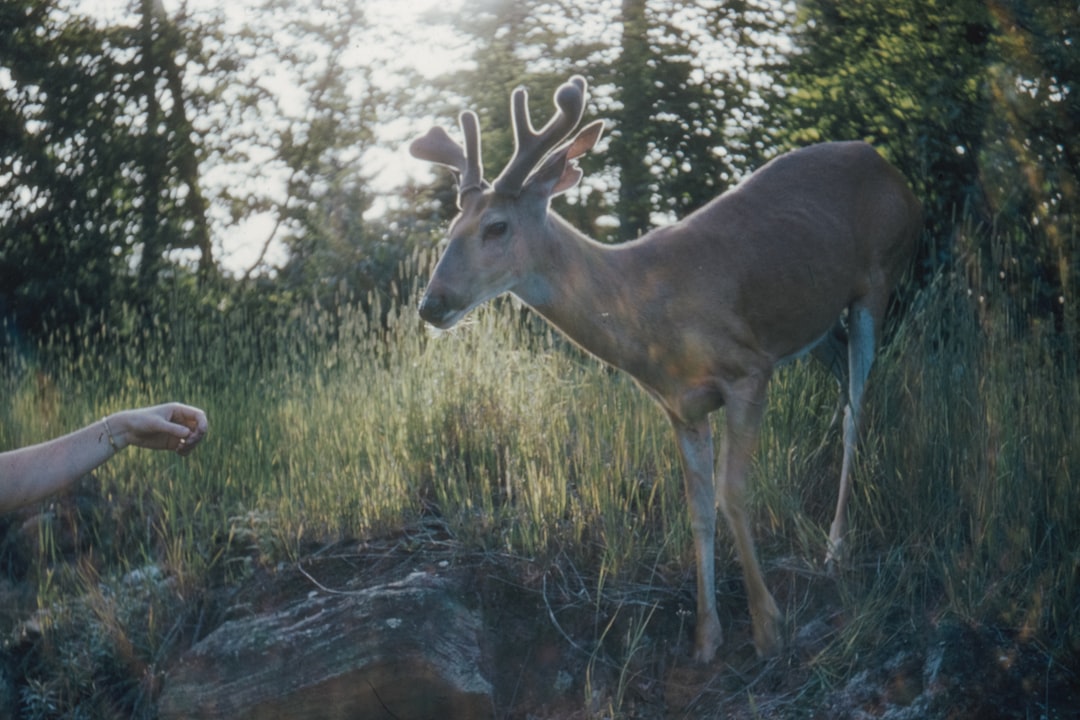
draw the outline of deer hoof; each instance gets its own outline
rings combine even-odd
[[[712,662],[718,649],[723,642],[723,634],[717,617],[713,615],[711,619],[700,620],[696,632],[693,660],[698,663],[705,664]]]
[[[826,573],[831,577],[835,577],[843,564],[845,559],[845,547],[842,539],[830,539],[825,560]]]
[[[782,622],[782,617],[770,596],[767,606],[759,616],[753,618],[753,631],[755,648],[760,658],[767,658],[775,656],[782,646],[779,629]]]

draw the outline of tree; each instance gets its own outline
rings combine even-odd
[[[752,63],[742,65],[726,62],[731,57],[749,58],[758,47],[757,59],[772,57],[768,32],[775,20],[752,0],[737,3],[627,0],[614,3],[573,4],[541,0],[526,2],[492,1],[470,4],[454,24],[476,42],[475,69],[453,72],[445,85],[481,114],[485,164],[491,170],[503,166],[512,146],[507,98],[515,86],[528,85],[533,116],[548,117],[552,91],[572,73],[585,74],[591,85],[590,113],[609,120],[607,151],[588,155],[580,161],[587,175],[580,195],[571,195],[564,214],[602,239],[631,239],[655,224],[686,214],[718,194],[744,173],[747,163],[759,158],[763,144],[754,138]]]
[[[381,116],[388,113],[393,100],[376,83],[377,63],[355,57],[355,48],[367,45],[370,31],[360,0],[298,4],[289,0],[273,1],[265,5],[261,16],[244,30],[244,42],[261,65],[276,68],[274,76],[248,75],[248,89],[238,104],[261,108],[259,127],[244,139],[249,155],[261,155],[265,161],[253,166],[261,181],[229,192],[238,218],[253,212],[268,213],[274,220],[272,231],[262,239],[262,251],[241,278],[246,282],[265,270],[276,274],[275,289],[294,295],[314,297],[326,303],[345,298],[365,299],[369,291],[388,292],[399,261],[410,252],[409,244],[395,241],[381,222],[366,217],[377,197],[370,188],[369,153],[377,145],[375,126]],[[266,260],[275,242],[285,249],[285,260],[272,269]],[[276,29],[289,26],[290,32],[284,38]],[[241,289],[252,283],[240,282]]]
[[[32,328],[41,326],[47,314],[53,322],[72,322],[83,303],[111,295],[123,257],[111,251],[111,236],[132,231],[128,211],[138,188],[123,176],[124,158],[114,138],[124,106],[102,80],[104,75],[125,75],[108,48],[110,39],[84,19],[66,17],[54,3],[10,2],[0,7],[0,45],[5,79],[2,102],[4,134],[0,135],[0,177],[5,187],[0,194],[0,301],[5,314]],[[106,101],[93,102],[99,92]]]
[[[1070,312],[1076,322],[1077,282],[1080,275],[1080,241],[1077,222],[1080,207],[1080,54],[1075,49],[1080,41],[1080,9],[1073,5],[1012,0],[996,5],[994,43],[998,61],[988,68],[989,89],[993,101],[981,166],[990,203],[998,217],[1020,227],[1031,242],[1012,244],[1009,257],[988,262],[987,274],[1002,276],[1022,295],[1033,299],[1061,323]]]
[[[989,46],[990,18],[986,5],[979,0],[939,3],[869,1],[857,3],[839,3],[828,0],[810,0],[801,6],[802,15],[793,37],[796,49],[783,82],[790,92],[783,124],[788,128],[786,144],[799,145],[823,140],[864,139],[881,148],[916,186],[917,193],[923,200],[929,226],[938,237],[949,232],[957,215],[965,210],[983,218],[989,214],[979,181],[978,158],[989,108],[984,72],[990,60]]]
[[[191,94],[185,91],[178,56],[200,57],[193,40],[209,30],[173,22],[144,2],[138,31],[123,26],[105,27],[69,11],[58,1],[9,0],[0,7],[0,114],[6,131],[0,140],[0,181],[7,191],[0,193],[0,311],[33,333],[48,324],[67,326],[123,300],[152,308],[158,281],[171,266],[164,257],[175,249],[196,248],[204,273],[212,267],[205,208],[198,182],[199,140],[185,114]]]
[[[784,143],[795,145],[826,139],[864,138],[881,148],[913,183],[926,211],[930,242],[923,256],[923,269],[933,271],[944,258],[958,253],[971,258],[975,279],[987,286],[1000,286],[1022,306],[1056,316],[1059,326],[1075,297],[1075,270],[1078,261],[1075,223],[1080,187],[1080,109],[1075,82],[1080,65],[1075,51],[1080,15],[1075,7],[1018,0],[987,4],[979,0],[962,0],[952,3],[872,0],[858,3],[807,0],[794,36],[795,48],[783,84],[788,88],[782,102],[780,127],[787,127]]]
[[[702,2],[622,0],[620,19],[622,29],[620,50],[608,67],[606,79],[618,87],[610,161],[620,169],[618,212],[621,239],[635,238],[655,224],[683,216],[717,196],[760,162],[765,146],[761,139],[759,90],[754,75],[775,60],[775,21],[764,5],[748,0],[737,2]]]
[[[138,274],[139,296],[145,300],[151,297],[165,263],[164,253],[172,249],[198,249],[200,274],[207,276],[213,265],[206,203],[199,180],[196,134],[187,114],[188,97],[177,56],[185,51],[185,39],[179,27],[167,17],[158,0],[139,0],[139,38],[141,51],[136,83],[146,108],[146,127],[139,137],[143,176],[145,180],[141,230],[142,246]],[[173,225],[178,220],[182,227]]]
[[[621,10],[622,35],[620,52],[617,64],[620,83],[616,96],[621,107],[610,158],[619,169],[619,191],[616,213],[619,220],[619,233],[622,240],[631,239],[644,233],[651,226],[652,196],[658,190],[651,181],[649,151],[653,149],[652,125],[654,85],[650,81],[650,66],[654,54],[649,42],[645,0],[623,0]]]

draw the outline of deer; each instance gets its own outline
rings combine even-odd
[[[696,614],[693,661],[711,663],[723,641],[715,597],[715,541],[718,506],[730,531],[742,570],[757,655],[768,658],[780,649],[782,616],[762,577],[744,497],[747,477],[765,409],[767,383],[777,365],[809,353],[823,362],[841,384],[843,454],[837,504],[827,543],[830,564],[841,554],[864,388],[879,342],[889,298],[911,265],[921,225],[921,205],[900,173],[864,141],[828,142],[796,149],[773,158],[734,187],[678,221],[619,244],[603,244],[584,235],[551,209],[552,199],[577,185],[584,176],[576,161],[598,143],[605,123],[598,119],[575,133],[584,113],[588,83],[576,74],[554,92],[555,115],[538,131],[530,119],[527,91],[519,87],[510,94],[514,149],[510,161],[492,183],[483,178],[478,115],[468,109],[458,116],[464,146],[437,125],[409,145],[412,156],[451,169],[457,181],[457,213],[418,307],[423,322],[448,330],[475,308],[502,293],[511,293],[587,353],[631,376],[668,416],[677,441],[696,560]],[[711,412],[726,408],[715,479]]]

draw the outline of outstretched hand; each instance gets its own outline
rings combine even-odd
[[[0,512],[15,509],[36,501],[64,488],[105,462],[118,451],[130,445],[149,449],[174,451],[186,456],[201,440],[209,428],[206,414],[198,408],[174,402],[150,407],[119,411],[69,434],[40,443],[0,453]]]
[[[204,411],[194,407],[174,402],[150,407],[121,411],[107,417],[109,427],[118,444],[158,450],[172,450],[183,456],[191,452],[207,432],[208,422]]]

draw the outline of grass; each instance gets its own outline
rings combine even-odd
[[[130,712],[152,714],[155,679],[207,584],[238,582],[257,564],[292,562],[314,543],[387,533],[435,515],[464,549],[501,552],[543,563],[561,556],[596,580],[597,602],[606,584],[690,576],[692,556],[677,456],[666,419],[630,381],[577,354],[507,301],[482,309],[463,327],[435,338],[416,319],[412,287],[374,324],[356,307],[299,307],[271,330],[248,308],[202,308],[142,328],[136,312],[119,312],[104,331],[54,339],[50,346],[10,357],[0,372],[0,447],[12,447],[57,435],[119,408],[176,399],[203,406],[211,418],[211,435],[189,459],[128,450],[95,473],[108,504],[83,521],[83,553],[65,556],[56,526],[45,525],[31,573],[52,639],[23,688],[23,707],[33,718],[93,711],[101,679],[67,671],[84,655],[103,656]],[[1059,332],[1026,320],[1015,298],[969,284],[957,266],[916,294],[872,373],[850,517],[852,562],[837,584],[847,624],[814,662],[825,682],[842,677],[858,656],[928,615],[1001,626],[1063,658],[1080,649],[1080,484],[1080,388],[1075,317]],[[839,471],[839,431],[828,429],[837,396],[831,379],[813,364],[798,363],[776,373],[751,484],[759,545],[766,568],[792,556],[812,565],[823,559]],[[171,592],[154,594],[118,580],[151,565],[172,578]],[[627,664],[640,650],[649,616],[636,617],[624,643]],[[739,575],[732,551],[722,535],[718,547],[718,575]],[[152,624],[131,610],[148,604],[158,612]],[[95,590],[103,582],[130,590],[106,596]],[[72,632],[88,616],[101,633]]]

